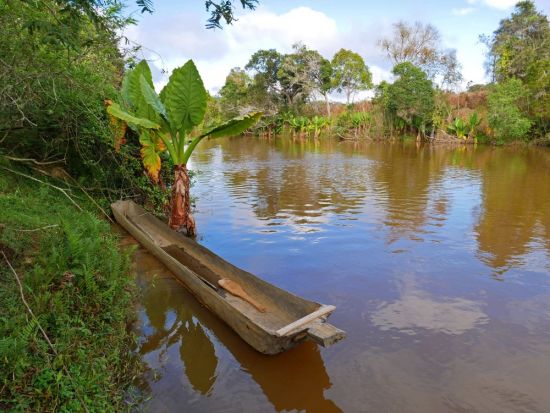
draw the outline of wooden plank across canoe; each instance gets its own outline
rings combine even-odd
[[[323,346],[331,345],[345,337],[345,333],[330,324],[326,323],[326,318],[335,310],[334,306],[320,304],[295,295],[266,282],[250,273],[236,267],[194,241],[171,229],[164,223],[132,201],[119,201],[111,205],[116,221],[172,271],[195,296],[204,305],[236,331],[244,340],[258,351],[265,354],[277,354],[309,339]]]

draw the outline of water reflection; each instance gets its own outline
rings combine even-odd
[[[423,330],[427,330],[452,335],[460,335],[478,326],[488,323],[489,319],[482,310],[479,302],[463,298],[435,297],[420,288],[413,276],[408,275],[404,277],[399,299],[391,303],[383,303],[377,310],[372,313],[371,321],[383,331],[392,329],[396,329],[405,334],[414,335]]]
[[[189,397],[188,393],[171,394],[174,390],[174,374],[181,369],[193,390],[202,395],[214,399],[209,405],[208,411],[236,411],[236,401],[232,395],[226,393],[226,387],[232,385],[230,378],[218,372],[220,368],[216,347],[223,345],[237,364],[232,369],[237,368],[249,375],[260,387],[267,400],[276,411],[296,411],[336,413],[341,411],[334,402],[324,397],[324,391],[332,387],[318,348],[310,342],[278,356],[264,356],[245,344],[239,337],[208,310],[201,306],[182,285],[177,282],[166,268],[151,260],[151,256],[142,249],[134,257],[135,270],[143,290],[141,320],[141,342],[139,350],[151,368],[156,369],[154,377],[148,384],[154,393],[170,393],[171,400],[154,399],[145,408],[149,411],[175,411],[176,406],[188,406],[184,411],[203,411],[202,402]],[[179,347],[179,361],[170,359],[171,347]],[[254,402],[260,412],[262,403]],[[218,403],[223,400],[225,404],[223,408]]]
[[[523,261],[522,257],[531,250],[529,245],[532,240],[539,239],[546,243],[546,248],[550,251],[550,197],[550,157],[548,151],[528,149],[512,151],[508,149],[499,151],[486,151],[475,165],[483,171],[483,210],[476,228],[480,258],[500,273]]]
[[[146,381],[153,396],[145,410],[159,412],[260,412],[283,411],[331,412],[550,412],[550,396],[546,383],[550,362],[550,151],[537,148],[450,147],[356,142],[239,138],[207,142],[192,158],[193,168],[200,171],[192,191],[197,198],[196,216],[200,242],[233,263],[281,287],[308,298],[338,306],[331,322],[348,332],[346,340],[326,350],[307,344],[273,359],[256,353],[215,317],[199,305],[155,260],[142,253],[135,263],[145,295],[141,317],[141,351],[152,372]]]
[[[152,270],[146,266],[150,255],[142,251],[135,262],[142,277],[148,277],[147,272],[158,271],[163,277],[153,281],[153,287],[144,287],[141,302],[143,306],[142,317],[142,336],[139,351],[143,356],[154,352],[160,361],[164,358],[169,349],[173,346],[179,346],[179,357],[185,374],[193,389],[204,395],[208,395],[214,385],[218,361],[213,344],[190,308],[182,304],[177,288],[182,288],[177,284],[173,284],[172,279],[165,280],[170,275],[164,267],[158,265]],[[152,281],[144,279],[145,283]]]
[[[521,257],[533,250],[529,244],[534,240],[545,243],[544,253],[550,251],[550,191],[544,189],[550,187],[550,151],[538,148],[497,148],[460,146],[453,148],[412,144],[351,143],[328,140],[313,142],[285,139],[277,139],[253,143],[249,140],[233,139],[200,153],[194,161],[197,169],[220,167],[215,173],[223,175],[223,199],[234,207],[242,223],[259,227],[256,232],[270,233],[289,230],[294,233],[325,232],[330,225],[351,226],[350,220],[372,219],[383,225],[388,245],[403,239],[422,241],[452,213],[451,208],[457,208],[470,201],[477,204],[477,223],[473,228],[480,260],[493,269],[493,274],[501,275],[516,264],[522,264]],[[220,205],[212,197],[211,207]],[[254,217],[243,217],[253,211]]]

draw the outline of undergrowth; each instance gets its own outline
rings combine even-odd
[[[105,411],[120,411],[130,409],[126,395],[132,380],[140,367],[133,355],[134,336],[128,326],[133,316],[134,284],[128,275],[129,257],[118,250],[116,237],[110,232],[109,224],[92,213],[79,211],[63,194],[55,189],[0,169],[0,248],[14,267],[22,283],[24,295],[36,318],[32,317],[22,301],[15,276],[0,251],[0,410],[44,412]],[[94,206],[88,206],[82,196],[78,201],[81,206],[92,212]],[[43,328],[55,348],[50,347],[38,326]]]

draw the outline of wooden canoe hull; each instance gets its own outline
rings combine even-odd
[[[119,201],[111,205],[113,213],[118,223],[130,233],[135,239],[164,264],[191,292],[200,302],[232,328],[241,338],[258,351],[265,354],[276,354],[291,348],[304,341],[310,339],[322,345],[329,345],[343,338],[346,333],[324,322],[334,307],[323,312],[323,308],[328,307],[302,298],[280,289],[228,263],[207,249],[179,233],[171,230],[161,221],[153,217],[132,201]],[[204,281],[205,274],[220,274],[219,278],[232,278],[250,291],[256,292],[256,296],[269,306],[268,315],[263,315],[247,303],[222,291],[213,289],[212,283]],[[193,265],[197,273],[167,252],[167,243],[173,249],[175,245],[191,260],[196,260],[200,265]],[[142,224],[136,222],[146,216],[148,220]],[[323,315],[312,319],[312,314],[317,312]],[[155,227],[162,235],[152,234]]]

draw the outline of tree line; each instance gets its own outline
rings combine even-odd
[[[378,137],[411,134],[433,139],[452,136],[500,142],[511,140],[547,137],[550,117],[549,97],[550,31],[547,17],[536,9],[532,1],[520,1],[509,18],[503,19],[492,35],[480,37],[487,48],[487,69],[492,81],[489,85],[471,85],[467,92],[481,96],[477,103],[468,107],[461,106],[458,91],[463,79],[456,51],[443,48],[439,31],[431,24],[399,22],[395,23],[391,35],[379,40],[378,45],[389,61],[393,63],[393,81],[373,85],[371,71],[362,57],[354,51],[342,48],[330,59],[301,43],[294,44],[291,52],[286,54],[273,49],[259,50],[252,55],[244,68],[232,68],[218,94],[217,109],[222,117],[234,116],[252,110],[262,110],[267,116],[264,124],[269,131],[286,124],[293,128],[291,119],[305,117],[311,120],[316,116],[326,117],[324,123],[335,127],[342,126],[356,133],[359,123],[352,104],[359,92],[374,91],[367,114],[363,116],[362,129],[377,133]],[[343,106],[330,102],[330,96],[337,92],[344,96],[347,109],[340,116],[332,117],[331,108]],[[322,109],[317,105],[320,101],[324,103]]]

